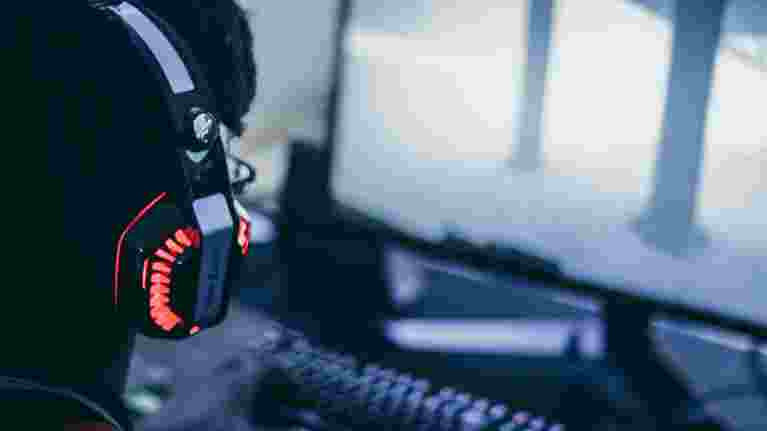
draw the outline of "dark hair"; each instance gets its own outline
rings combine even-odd
[[[3,143],[5,168],[0,170],[4,187],[2,215],[5,278],[0,293],[0,329],[5,334],[0,362],[0,374],[30,377],[77,388],[106,386],[115,394],[121,390],[134,334],[113,312],[112,279],[116,241],[123,227],[149,199],[176,181],[179,175],[173,168],[173,138],[161,96],[121,26],[80,2],[49,2],[40,12],[22,11],[7,20],[13,24],[15,48],[4,65],[5,105],[12,108],[6,118],[10,137]],[[223,122],[235,133],[243,133],[242,116],[247,113],[255,94],[255,67],[252,49],[253,41],[245,12],[232,0],[185,1],[147,0],[143,3],[171,24],[189,43],[212,86]]]
[[[214,91],[222,120],[229,129],[238,136],[242,135],[244,128],[241,120],[250,108],[256,93],[256,71],[253,49],[253,40],[247,13],[233,0],[218,1],[204,0],[144,0],[143,4],[169,22],[181,36],[194,47],[194,53]]]

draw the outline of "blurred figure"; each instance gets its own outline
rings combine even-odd
[[[11,96],[10,133],[4,160],[27,169],[3,169],[7,200],[2,210],[7,274],[3,300],[2,327],[6,329],[0,363],[0,406],[28,429],[131,429],[130,420],[121,399],[136,331],[114,312],[112,284],[116,240],[130,219],[152,197],[178,179],[172,169],[173,135],[160,92],[119,23],[83,2],[48,2],[39,12],[23,6],[12,13],[14,46],[6,72]],[[254,99],[256,70],[252,50],[253,40],[245,12],[232,0],[144,0],[143,5],[166,20],[189,44],[213,89],[220,118],[232,136],[240,136],[245,129],[242,120]]]

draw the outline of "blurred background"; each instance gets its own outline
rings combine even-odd
[[[399,112],[408,111],[432,133],[430,139],[410,139],[410,146],[431,157],[502,165],[516,154],[519,141],[515,136],[525,81],[527,1],[514,0],[486,0],[475,2],[391,1],[383,5],[365,0],[356,2],[351,51],[368,73],[389,81],[403,81],[398,90],[411,92],[407,99],[396,93],[387,96],[404,105]],[[573,1],[551,1],[552,26],[544,132],[544,160],[561,170],[567,169],[600,185],[642,201],[650,193],[653,162],[660,133],[671,50],[672,0],[598,0],[585,6]],[[759,103],[767,92],[764,76],[767,72],[766,7],[760,1],[731,0],[725,18],[723,39],[716,61],[716,75],[708,115],[701,210],[701,216],[720,230],[749,232],[736,234],[741,241],[764,242],[766,233],[750,227],[760,226],[756,211],[742,209],[744,203],[764,205],[765,199],[755,199],[765,161],[765,128]],[[249,118],[250,129],[240,150],[260,163],[261,181],[250,190],[253,197],[278,190],[281,158],[272,154],[288,136],[322,137],[333,55],[332,46],[336,1],[320,0],[311,3],[241,0],[252,15],[260,74],[258,99]],[[436,127],[425,114],[449,107],[450,113],[433,114],[434,120],[461,119],[465,136],[447,140],[433,135],[457,132],[455,127]],[[386,92],[396,89],[390,82],[375,82]],[[374,146],[358,145],[367,151]],[[440,100],[452,102],[440,107]]]
[[[413,0],[356,0],[346,41],[340,130],[333,185],[336,198],[375,217],[427,238],[442,238],[448,225],[479,242],[499,239],[560,260],[571,272],[610,281],[631,281],[640,293],[767,322],[767,109],[767,4],[758,0],[731,0],[726,10],[708,84],[694,77],[679,85],[703,89],[708,95],[700,131],[684,132],[665,127],[670,83],[675,0],[483,0],[461,1]],[[246,189],[242,200],[256,211],[277,209],[292,138],[306,138],[320,143],[326,136],[338,1],[240,0],[251,15],[259,77],[257,99],[247,120],[248,131],[232,150],[257,168],[258,180]],[[233,320],[198,337],[170,346],[141,339],[133,374],[134,387],[147,380],[178,382],[208,372],[216,358],[256,342],[264,318],[244,300],[233,305]],[[707,391],[734,382],[748,382],[743,339],[721,332],[669,325],[658,328],[660,338],[685,371]],[[398,254],[400,295],[413,298],[413,289],[424,283],[440,284],[431,298],[446,303],[461,294],[466,275],[445,275],[444,271],[414,265],[411,259]],[[740,429],[757,429],[765,424],[762,400],[749,396],[717,403],[715,407]],[[558,313],[541,305],[522,308],[506,302],[509,315],[533,316]],[[253,232],[265,243],[274,232],[266,219]],[[158,401],[146,394],[135,399],[151,411]],[[493,307],[478,298],[455,307]],[[673,138],[684,142],[665,152],[662,147]]]

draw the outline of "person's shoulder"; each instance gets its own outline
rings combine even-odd
[[[28,429],[56,429],[106,431],[125,431],[132,425],[126,423],[122,424],[96,402],[65,388],[50,386],[27,380],[9,377],[0,377],[0,408],[4,413],[4,421],[19,424],[25,424]]]

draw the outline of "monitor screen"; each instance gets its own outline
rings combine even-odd
[[[454,230],[480,245],[489,241],[506,243],[559,262],[566,273],[595,280],[658,301],[671,302],[767,326],[767,124],[763,102],[767,97],[767,24],[765,9],[756,1],[732,1],[725,14],[710,76],[672,66],[675,18],[673,1],[626,0],[556,1],[490,0],[445,3],[427,0],[394,0],[385,2],[356,1],[344,39],[332,180],[334,200],[426,240],[440,240]],[[686,73],[693,73],[681,90],[671,88]],[[687,52],[687,60],[701,55]]]

